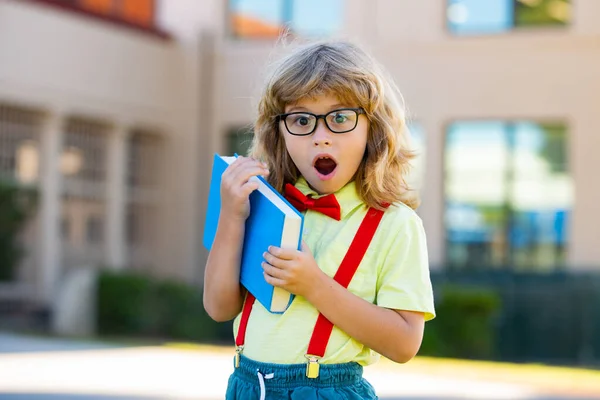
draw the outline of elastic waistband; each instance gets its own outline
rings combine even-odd
[[[355,362],[339,364],[321,364],[319,370],[319,377],[314,379],[306,378],[306,364],[277,364],[257,362],[241,355],[239,367],[235,369],[234,375],[248,382],[256,382],[258,371],[262,374],[268,386],[274,388],[291,388],[301,386],[324,387],[333,387],[351,385],[358,383],[362,380],[363,367],[359,364]]]

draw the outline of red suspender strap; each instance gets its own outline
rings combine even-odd
[[[345,288],[347,288],[365,254],[383,216],[384,212],[373,208],[369,209],[360,226],[343,260],[333,279]],[[307,351],[308,355],[323,357],[333,328],[333,324],[321,314],[319,314]]]
[[[253,305],[255,301],[255,297],[248,291],[244,303],[241,318],[239,327],[235,342],[236,346],[236,353],[234,359],[234,367],[236,368],[239,366],[241,354],[243,352],[244,344],[245,340],[246,330]]]
[[[245,339],[246,330],[249,318],[255,298],[249,291],[247,294],[243,307],[240,323],[235,341],[236,347],[241,347],[244,345]]]
[[[384,213],[383,211],[370,208],[364,218],[343,260],[333,279],[345,288],[347,288],[360,264],[370,244]],[[308,348],[307,355],[319,358],[324,356],[329,339],[333,329],[333,324],[321,314],[319,314]],[[244,303],[239,327],[236,339],[236,367],[239,362],[239,356],[243,349],[247,325],[252,308],[255,299],[253,295],[248,292]]]

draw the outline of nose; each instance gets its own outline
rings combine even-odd
[[[314,147],[326,146],[331,146],[331,136],[332,134],[326,125],[325,121],[317,120],[317,126],[312,136],[313,142]]]

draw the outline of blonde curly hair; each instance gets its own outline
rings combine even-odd
[[[358,194],[368,206],[381,209],[387,204],[401,202],[414,209],[418,206],[418,195],[407,186],[406,177],[414,154],[408,147],[408,130],[406,124],[405,110],[401,94],[392,80],[375,60],[358,46],[346,41],[312,43],[298,48],[275,64],[259,102],[257,119],[254,125],[254,136],[249,155],[265,162],[270,170],[269,183],[281,192],[287,183],[294,184],[301,175],[287,151],[284,138],[275,117],[284,112],[286,105],[295,103],[301,99],[330,94],[339,98],[342,102],[363,108],[370,123],[366,150],[355,177]]]

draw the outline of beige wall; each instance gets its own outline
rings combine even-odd
[[[0,3],[0,45],[2,61],[0,65],[1,92],[3,97],[22,98],[29,103],[33,98],[40,104],[46,104],[71,112],[92,113],[135,122],[142,121],[159,126],[165,125],[177,94],[174,89],[181,57],[177,47],[169,42],[50,7],[26,2],[8,1]]]

